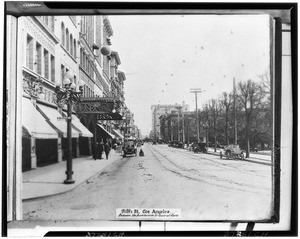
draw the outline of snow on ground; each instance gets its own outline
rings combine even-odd
[[[116,208],[168,208],[181,209],[181,220],[259,220],[271,218],[271,166],[236,160],[221,160],[218,156],[205,154],[195,154],[186,150],[170,148],[163,145],[144,145],[145,157],[127,157],[115,162],[105,170],[70,192],[44,199],[23,203],[24,220],[116,220]]]

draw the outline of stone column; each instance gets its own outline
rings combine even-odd
[[[92,153],[92,138],[89,137],[88,140],[88,152],[89,150],[88,154],[91,155]]]
[[[58,136],[57,143],[58,157],[58,162],[62,162],[62,137],[63,136],[59,137]]]
[[[77,158],[80,154],[79,145],[79,138],[76,138],[76,156]]]
[[[31,169],[35,169],[37,167],[37,163],[36,148],[36,138],[32,136],[31,139],[31,145],[30,143],[31,151]]]

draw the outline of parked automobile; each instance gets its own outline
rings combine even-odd
[[[203,152],[203,153],[207,153],[208,148],[207,147],[206,143],[197,143],[193,150],[194,153]]]
[[[232,158],[237,159],[244,159],[244,154],[243,150],[241,150],[238,144],[229,144],[229,145],[225,147],[226,148],[220,150],[220,158],[222,159],[223,156],[227,158],[228,159]]]
[[[137,155],[137,144],[135,140],[130,139],[126,140],[125,140],[122,148],[123,154],[123,158],[124,158],[128,155],[133,155],[133,153],[136,157]]]

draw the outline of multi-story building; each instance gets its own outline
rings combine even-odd
[[[22,78],[22,115],[22,157],[23,171],[64,160],[67,153],[67,124],[65,119],[66,113],[66,104],[58,104],[55,89],[57,85],[63,86],[63,81],[67,76],[75,85],[80,81],[84,81],[83,92],[83,98],[95,102],[105,100],[104,105],[113,102],[116,109],[114,101],[124,102],[124,82],[126,78],[124,73],[118,69],[121,62],[118,52],[114,51],[105,56],[101,53],[101,47],[111,45],[110,37],[114,34],[108,18],[104,16],[28,16],[17,19],[20,28],[19,35],[20,42],[18,50],[20,74]],[[93,143],[100,138],[109,139],[116,137],[111,132],[119,130],[115,126],[121,123],[112,116],[105,120],[95,114],[91,118],[91,114],[75,113],[78,108],[74,107],[72,125],[72,154],[74,158],[80,155],[90,155],[93,150]]]
[[[180,106],[176,104],[172,105],[172,104],[167,105],[163,105],[157,104],[159,105],[153,105],[151,106],[152,116],[152,132],[151,130],[152,137],[154,140],[158,139],[162,139],[161,135],[160,116],[178,112],[178,106]],[[189,105],[188,105],[183,102],[180,110],[181,112],[185,112],[189,111]]]

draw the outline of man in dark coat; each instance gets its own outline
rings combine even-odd
[[[108,142],[106,141],[105,145],[104,146],[104,150],[106,155],[106,159],[108,159],[108,156],[111,148]]]
[[[102,159],[102,154],[104,150],[104,147],[102,139],[101,141],[97,143],[97,153],[95,161],[97,158]]]

